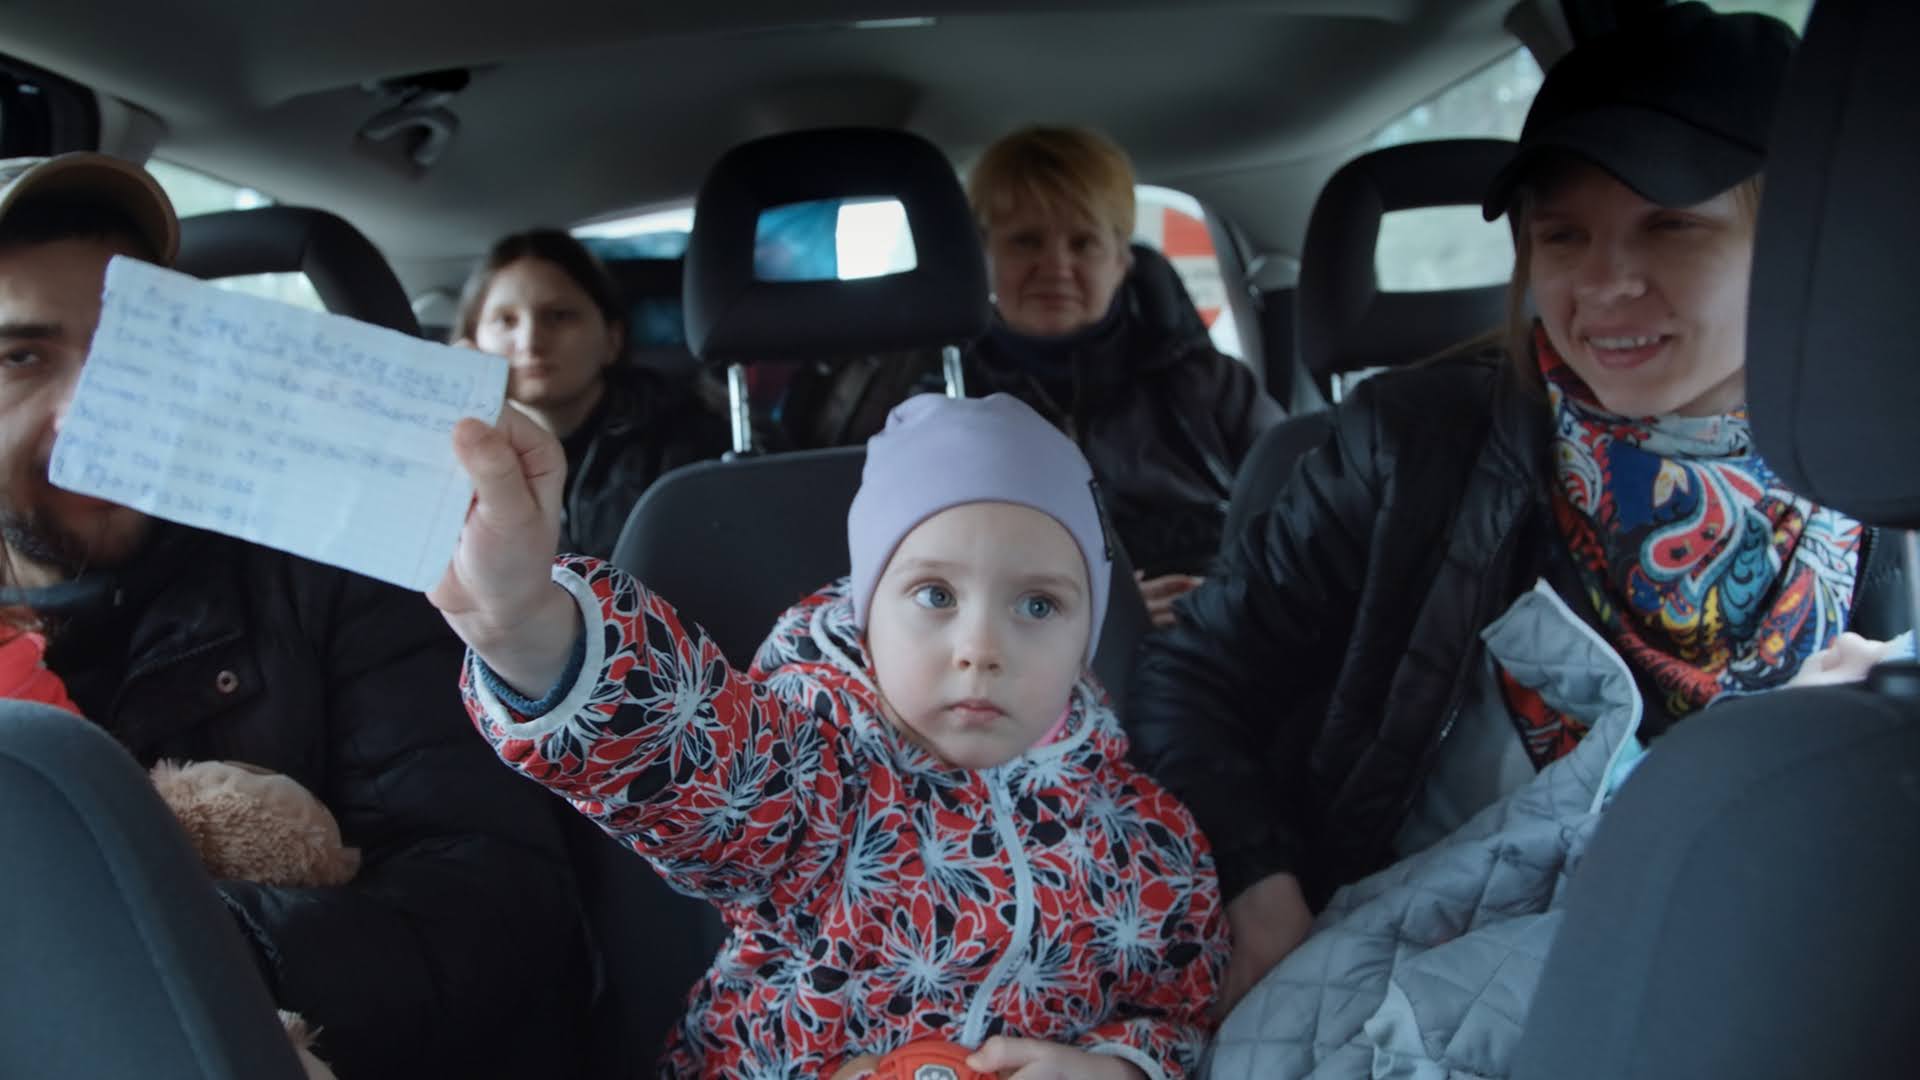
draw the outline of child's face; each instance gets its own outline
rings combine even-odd
[[[1029,749],[1058,722],[1083,667],[1091,628],[1091,598],[1085,561],[1067,530],[1051,517],[1030,508],[1003,503],[974,503],[948,509],[919,524],[898,546],[879,581],[869,609],[868,646],[879,687],[894,715],[889,717],[917,743],[952,766],[979,770],[1003,764]]]

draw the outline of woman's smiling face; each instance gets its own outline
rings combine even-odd
[[[1624,416],[1705,415],[1732,411],[1744,403],[1748,292],[1754,244],[1754,207],[1734,188],[1692,207],[1668,208],[1651,203],[1599,168],[1579,163],[1530,203],[1522,227],[1528,284],[1545,331],[1555,350],[1589,386],[1605,409]]]

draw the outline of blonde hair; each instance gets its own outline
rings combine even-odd
[[[1072,213],[1110,228],[1123,246],[1133,234],[1136,212],[1133,168],[1125,151],[1107,137],[1089,129],[1053,126],[1033,126],[1005,135],[990,146],[971,170],[967,185],[968,198],[983,232],[1024,205],[1055,214]]]
[[[1515,250],[1514,269],[1507,288],[1504,345],[1509,360],[1528,385],[1539,387],[1541,379],[1533,352],[1533,317],[1527,305],[1532,251],[1529,224],[1533,211],[1541,199],[1563,181],[1579,159],[1564,157],[1545,163],[1517,188],[1507,212]],[[1750,222],[1757,220],[1764,184],[1762,174],[1756,173],[1732,187],[1735,204]]]

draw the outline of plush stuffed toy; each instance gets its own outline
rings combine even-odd
[[[155,787],[183,827],[211,876],[293,887],[336,886],[348,882],[359,868],[359,852],[344,845],[335,819],[322,802],[291,777],[240,762],[202,762],[182,764],[162,760],[150,772]],[[333,1080],[333,1074],[309,1049],[317,1033],[299,1015],[282,1010],[279,1015],[309,1080]]]
[[[162,760],[151,772],[155,787],[180,822],[212,877],[240,879],[276,886],[310,887],[343,885],[353,877],[359,866],[359,852],[343,845],[337,823],[324,805],[294,779],[240,762],[200,762],[183,765]]]
[[[338,886],[350,880],[359,868],[360,852],[343,844],[336,820],[321,801],[291,777],[245,763],[223,761],[182,764],[162,760],[150,772],[155,787],[183,827],[210,875],[289,887]],[[333,1074],[309,1049],[317,1033],[297,1014],[282,1010],[279,1015],[309,1080],[333,1080]]]

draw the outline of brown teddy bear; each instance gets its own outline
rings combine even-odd
[[[344,845],[335,819],[320,800],[292,778],[253,765],[227,761],[180,764],[163,760],[150,771],[155,788],[180,822],[210,875],[289,887],[338,886],[350,880],[359,869],[360,852]],[[279,1015],[310,1080],[333,1080],[333,1074],[309,1049],[317,1032],[296,1014],[282,1010]]]
[[[239,879],[277,886],[304,887],[341,885],[352,879],[359,866],[359,851],[344,846],[335,818],[319,800],[291,777],[245,763],[227,761],[180,764],[163,760],[151,770],[154,784],[183,827],[212,877]]]

